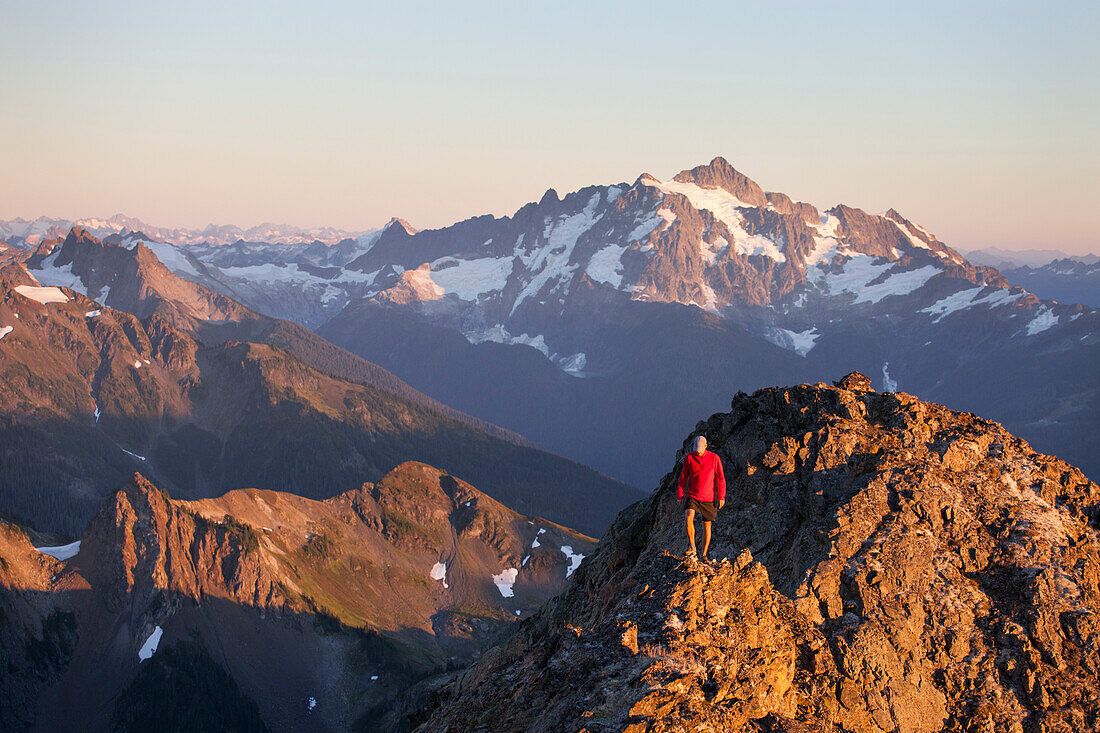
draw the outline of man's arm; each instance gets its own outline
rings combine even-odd
[[[726,492],[726,483],[722,461],[716,454],[716,480],[717,496],[719,503],[718,505],[720,509],[724,504]]]

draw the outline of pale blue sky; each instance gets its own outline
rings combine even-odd
[[[894,206],[954,246],[1053,247],[1079,252],[1100,250],[1096,205],[1100,167],[1100,16],[1095,3],[1003,2],[899,3],[481,3],[465,4],[45,2],[0,0],[0,161],[0,217],[133,215],[161,225],[277,222],[365,229],[396,215],[427,228],[485,212],[506,215],[552,186],[562,193],[590,184],[632,181],[643,171],[665,178],[721,154],[762,186],[826,207],[842,201],[874,212]]]

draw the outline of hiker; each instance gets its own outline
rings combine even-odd
[[[700,435],[694,439],[694,452],[684,456],[682,471],[677,485],[678,499],[682,504],[685,513],[686,529],[690,546],[689,559],[698,559],[695,538],[694,518],[697,511],[703,521],[704,537],[702,558],[706,558],[711,538],[711,523],[715,520],[718,510],[724,506],[726,484],[721,460],[716,453],[706,451],[707,441],[705,437]]]

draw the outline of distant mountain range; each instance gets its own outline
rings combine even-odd
[[[1053,261],[1041,266],[1024,266],[1002,269],[1005,276],[1012,282],[1026,288],[1040,297],[1047,298],[1065,303],[1082,303],[1093,308],[1100,307],[1100,263],[1067,258]]]
[[[978,264],[988,265],[1000,269],[1009,269],[1027,266],[1034,268],[1038,268],[1058,260],[1070,260],[1090,265],[1100,263],[1100,256],[1094,254],[1078,255],[1072,255],[1061,250],[1045,249],[1005,250],[995,246],[963,252],[969,260]]]
[[[661,464],[662,448],[692,416],[720,410],[736,391],[782,382],[826,381],[853,368],[878,375],[881,385],[997,418],[1041,447],[1100,475],[1100,459],[1092,447],[1100,433],[1100,392],[1096,385],[1097,313],[1070,298],[1041,299],[994,268],[972,262],[894,209],[877,216],[843,204],[825,211],[764,189],[721,158],[662,180],[645,173],[632,183],[588,187],[562,197],[552,190],[509,217],[481,216],[441,229],[420,231],[396,218],[378,233],[329,245],[244,242],[227,245],[173,246],[136,231],[107,238],[127,248],[140,241],[177,275],[264,313],[308,326],[327,340],[387,369],[435,399],[635,485],[650,485]],[[74,279],[53,248],[27,261],[36,277],[54,285]]]
[[[143,232],[157,241],[180,245],[203,244],[227,245],[240,241],[276,244],[306,244],[316,242],[333,244],[343,240],[369,236],[372,232],[350,232],[330,227],[304,228],[287,225],[266,223],[247,228],[230,225],[212,225],[199,229],[158,227],[120,213],[108,218],[87,218],[72,220],[41,217],[31,220],[24,219],[0,220],[0,239],[12,246],[25,249],[34,247],[46,239],[64,237],[71,228],[78,227],[100,238],[122,233]]]
[[[46,530],[75,533],[84,527],[102,496],[140,469],[181,497],[198,498],[245,486],[284,490],[322,499],[377,478],[403,460],[426,460],[482,485],[487,491],[522,511],[541,514],[598,535],[620,507],[637,497],[635,490],[583,466],[542,451],[518,435],[463,414],[424,395],[381,368],[336,347],[301,326],[265,316],[225,296],[174,275],[147,246],[123,239],[104,242],[75,227],[63,241],[0,269],[0,431],[3,438],[0,510]],[[155,245],[172,263],[172,246]]]

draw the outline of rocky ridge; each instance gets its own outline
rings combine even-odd
[[[196,642],[225,669],[273,730],[302,726],[317,730],[346,730],[358,725],[390,727],[392,703],[420,678],[469,663],[501,631],[560,590],[596,541],[543,519],[520,515],[464,482],[426,464],[405,463],[377,481],[321,502],[285,493],[247,489],[193,502],[175,500],[138,474],[105,502],[69,558],[61,562],[36,550],[17,527],[0,523],[0,639],[16,661],[0,672],[1,720],[9,730],[35,723],[41,730],[60,730],[82,718],[90,731],[108,728],[111,705],[162,650]]]
[[[733,398],[730,410],[698,424],[679,456],[700,433],[724,461],[729,482],[728,502],[716,521],[711,563],[698,565],[683,559],[684,537],[674,491],[676,471],[668,474],[650,498],[624,510],[567,590],[453,683],[419,719],[419,730],[640,731],[1089,731],[1100,725],[1100,488],[1067,463],[1039,454],[999,425],[902,394],[876,393],[863,375],[851,374],[839,383],[768,389]]]
[[[422,395],[381,368],[338,349],[295,324],[283,324],[234,303],[261,332],[236,331],[239,340],[219,341],[207,326],[225,335],[239,322],[212,322],[189,315],[183,303],[164,293],[187,287],[197,298],[210,292],[171,274],[148,252],[153,271],[164,277],[125,283],[146,296],[141,302],[153,304],[143,317],[105,306],[68,287],[42,287],[20,264],[0,268],[0,444],[4,445],[4,471],[0,472],[0,510],[42,530],[75,534],[87,524],[102,497],[139,469],[179,496],[194,498],[220,493],[224,486],[258,486],[324,498],[378,478],[398,463],[415,458],[445,466],[527,513],[546,515],[596,534],[638,493],[587,468],[535,448],[520,437],[466,417]],[[83,241],[93,255],[86,264],[117,258],[124,264],[142,260],[142,248],[131,250],[75,236],[68,242],[77,261],[85,250],[74,246]],[[620,495],[605,505],[598,497],[600,485]],[[116,280],[111,295],[123,287]]]

